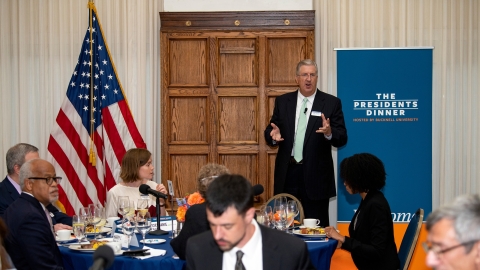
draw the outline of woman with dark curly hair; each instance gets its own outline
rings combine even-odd
[[[338,247],[351,252],[352,259],[359,270],[368,269],[394,270],[399,269],[400,264],[394,239],[393,224],[390,207],[384,195],[380,190],[385,186],[386,174],[382,161],[372,154],[366,153],[360,153],[344,159],[340,165],[340,177],[343,179],[347,192],[351,194],[359,194],[362,200],[349,225],[349,236],[344,236],[340,234],[332,227],[325,228],[327,237],[338,240]]]

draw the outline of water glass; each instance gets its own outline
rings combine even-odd
[[[129,249],[129,243],[130,245],[131,238],[135,230],[135,225],[133,220],[134,220],[133,218],[131,219],[127,217],[124,217],[122,220],[122,230],[123,234],[127,236],[128,241],[127,245],[127,249]]]
[[[72,218],[72,224],[73,232],[79,244],[80,244],[82,240],[85,236],[85,221],[81,216],[77,215],[73,215]]]
[[[128,196],[119,196],[117,200],[117,208],[118,214],[122,216],[126,215],[129,211],[130,205],[130,201]]]
[[[138,231],[142,234],[143,242],[143,246],[145,246],[145,236],[148,231],[150,231],[151,227],[151,220],[150,213],[146,212],[143,216],[139,211],[135,220],[135,225]]]

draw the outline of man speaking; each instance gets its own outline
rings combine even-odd
[[[271,146],[280,146],[275,160],[274,187],[274,194],[288,193],[298,198],[302,203],[304,209],[305,217],[320,219],[320,225],[324,227],[329,225],[328,207],[330,198],[336,196],[334,168],[331,150],[331,146],[338,147],[344,146],[347,142],[347,131],[345,125],[341,102],[337,97],[320,91],[316,88],[318,76],[318,70],[315,62],[309,59],[298,62],[296,70],[296,82],[299,86],[299,90],[276,97],[272,118],[264,133],[267,144]]]

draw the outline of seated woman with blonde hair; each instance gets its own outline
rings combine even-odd
[[[193,205],[186,211],[185,218],[185,222],[179,235],[170,242],[170,244],[180,259],[185,259],[185,255],[187,240],[191,237],[200,233],[210,230],[206,213],[206,204],[203,203]],[[197,187],[198,191],[203,198],[205,198],[207,188],[214,179],[219,176],[225,174],[229,174],[230,172],[225,166],[211,163],[203,166],[200,170],[197,177]]]
[[[113,187],[107,192],[106,213],[107,218],[117,216],[118,201],[117,201],[119,196],[128,196],[130,201],[135,203],[136,205],[138,200],[144,196],[139,190],[140,185],[147,184],[150,188],[158,191],[167,194],[166,187],[162,184],[158,184],[152,180],[154,175],[154,167],[152,161],[152,156],[149,150],[139,148],[135,148],[127,151],[122,160],[120,178],[123,180]],[[155,216],[156,198],[149,194],[149,212],[151,213],[152,217]],[[160,215],[162,216],[166,215],[165,204],[164,199],[160,199]]]

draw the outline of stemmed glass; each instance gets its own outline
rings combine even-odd
[[[87,219],[89,215],[89,208],[87,207],[80,207],[79,212],[79,214],[78,214],[82,219],[85,223],[87,222]],[[86,225],[88,224],[86,224],[84,224]]]
[[[81,243],[81,241],[85,236],[85,220],[79,215],[73,215],[72,218],[72,225],[74,234],[77,239],[79,244]]]
[[[90,204],[88,208],[89,208],[89,213],[88,220],[89,224],[94,226],[93,233],[94,231],[94,239],[97,239],[97,232],[96,227],[97,229],[97,224],[99,224],[102,218],[102,214],[103,208],[101,205],[97,204]]]
[[[148,197],[146,198],[142,198],[138,199],[137,204],[137,212],[141,214],[141,217],[145,216],[148,211],[149,203],[149,199]]]
[[[122,216],[125,216],[130,210],[130,201],[128,196],[119,196],[117,202],[118,214]]]
[[[122,220],[122,232],[126,235],[128,240],[127,244],[127,248],[129,251],[129,247],[131,239],[131,238],[135,230],[135,226],[134,219],[136,218],[132,217],[124,216]]]
[[[271,228],[274,226],[273,221],[273,211],[271,206],[267,205],[266,205],[264,210],[265,216],[266,220],[267,218],[268,224],[267,226]]]
[[[287,202],[287,198],[282,196],[275,199],[274,206],[274,219],[275,227],[279,230],[285,231],[286,227],[287,213],[286,214]]]
[[[97,207],[98,214],[100,218],[100,222],[95,226],[98,228],[98,232],[101,233],[102,233],[103,227],[105,226],[106,222],[106,210],[102,205],[98,204]],[[102,236],[100,233],[98,238],[102,238]]]
[[[297,202],[293,200],[289,200],[287,204],[287,232],[292,233],[293,233],[293,228],[292,231],[290,231],[288,229],[293,223],[295,219],[295,217],[299,214],[299,210],[297,204]]]
[[[150,231],[151,227],[151,217],[149,212],[147,212],[144,214],[142,215],[139,211],[135,220],[135,225],[138,231],[142,234],[143,240],[143,246],[145,246],[145,236],[148,231]]]
[[[275,226],[277,229],[282,231],[286,230],[287,214],[285,205],[278,205],[274,207],[274,212],[275,212],[274,216],[274,220]]]
[[[257,217],[257,221],[261,224],[267,227],[270,227],[272,220],[272,210],[271,206],[265,205],[260,208],[260,211]]]

